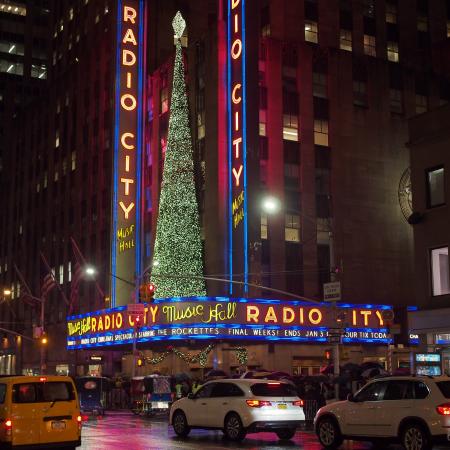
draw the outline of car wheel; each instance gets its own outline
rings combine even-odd
[[[331,418],[326,417],[320,420],[317,426],[316,433],[321,444],[324,448],[329,449],[335,449],[341,445],[343,441],[339,428],[336,422]]]
[[[227,439],[234,441],[241,441],[245,438],[246,432],[244,428],[241,420],[239,416],[235,413],[231,413],[225,418],[224,429],[223,431]]]
[[[401,442],[405,450],[427,450],[431,449],[431,445],[428,433],[424,428],[424,427],[419,424],[412,423],[405,426],[402,431],[401,436]]]
[[[186,437],[189,433],[190,431],[185,414],[181,411],[176,411],[173,416],[172,421],[172,425],[175,432],[179,437]]]
[[[286,429],[281,429],[275,432],[280,440],[289,440],[293,438],[296,432],[296,429],[294,428],[284,428]]]

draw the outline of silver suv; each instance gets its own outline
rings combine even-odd
[[[368,383],[354,395],[349,395],[348,400],[334,403],[324,406],[317,412],[314,423],[316,433],[322,446],[328,449],[333,449],[339,447],[345,438],[350,438],[356,440],[367,440],[376,443],[381,441],[394,442],[400,442],[406,450],[426,450],[431,448],[435,441],[450,441],[450,377],[422,377],[408,376],[406,377],[389,377],[377,379]]]

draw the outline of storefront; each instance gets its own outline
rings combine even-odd
[[[384,312],[393,308],[385,305],[356,305],[341,303],[335,311],[330,304],[275,300],[219,297],[160,298],[145,306],[143,317],[138,328],[134,316],[128,314],[126,305],[67,318],[67,349],[72,350],[114,350],[122,349],[124,353],[122,372],[129,372],[132,359],[126,356],[135,340],[138,350],[159,370],[171,373],[182,371],[198,371],[204,368],[221,368],[228,372],[240,369],[242,363],[235,351],[236,347],[244,347],[247,355],[246,367],[282,370],[291,373],[314,373],[326,363],[326,355],[330,347],[330,328],[335,334],[337,326],[342,329],[341,360],[359,363],[368,358],[378,359],[386,355],[387,347],[392,341],[384,320]],[[202,362],[187,358],[205,351],[206,347],[211,347]]]

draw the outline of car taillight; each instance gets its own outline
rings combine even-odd
[[[83,419],[81,415],[78,415],[76,419],[78,424],[78,428],[81,429],[82,423],[82,422]]]
[[[445,403],[447,404],[442,404],[436,407],[438,414],[443,415],[450,415],[450,403]]]
[[[5,422],[6,435],[9,436],[12,434],[12,421],[9,419],[8,418]]]
[[[270,401],[258,400],[246,400],[247,405],[251,407],[259,408],[265,406],[270,406],[271,404],[271,402]]]
[[[302,400],[298,400],[293,402],[293,406],[303,407],[304,405],[304,401]]]

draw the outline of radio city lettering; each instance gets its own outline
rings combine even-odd
[[[145,305],[143,319],[138,330],[134,330],[135,324],[133,317],[122,308],[116,308],[76,317],[69,317],[67,329],[69,348],[81,348],[86,345],[102,345],[107,342],[118,343],[128,342],[126,336],[133,340],[134,336],[143,341],[150,339],[174,339],[181,336],[191,337],[232,338],[246,337],[250,339],[275,339],[325,341],[328,335],[327,328],[336,326],[332,309],[328,305],[294,304],[294,302],[277,302],[272,304],[254,299],[248,302],[241,302],[231,299],[227,301],[218,301],[213,297],[196,301],[191,299],[184,301],[158,300],[154,303]],[[346,311],[346,331],[344,339],[388,343],[390,339],[382,316],[383,308],[371,307],[355,307],[339,308]],[[106,340],[104,336],[114,336]]]

